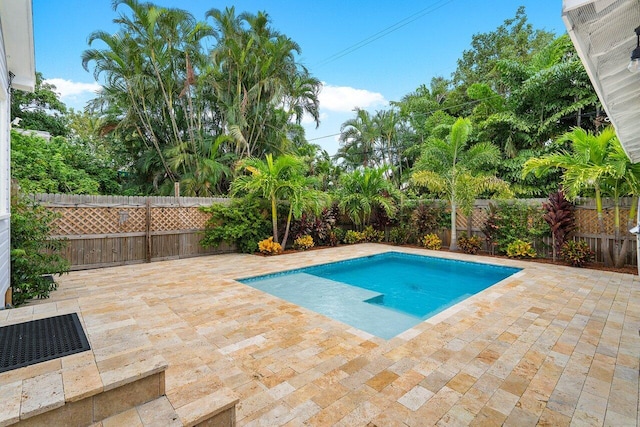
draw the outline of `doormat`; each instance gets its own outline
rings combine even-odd
[[[0,373],[38,363],[89,350],[90,346],[78,317],[76,313],[67,314],[0,327]]]

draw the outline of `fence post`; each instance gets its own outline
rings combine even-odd
[[[152,254],[151,249],[152,251],[151,240],[151,201],[149,197],[147,197],[146,202],[146,219],[145,223],[146,239],[146,262],[150,263]]]

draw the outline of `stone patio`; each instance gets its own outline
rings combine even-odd
[[[159,366],[166,362],[165,393],[172,407],[180,414],[216,389],[229,390],[240,400],[235,409],[238,426],[311,426],[546,425],[589,425],[638,426],[640,291],[638,276],[373,244],[362,244],[269,257],[232,254],[74,272],[57,280],[60,285],[50,299],[12,310],[0,311],[0,326],[77,310],[90,340],[98,374],[102,376],[116,365],[147,359]],[[520,267],[524,270],[390,340],[381,339],[234,281],[239,278],[385,252],[390,250]],[[0,394],[5,400],[14,388],[47,371],[70,377],[72,366],[54,361],[0,374]],[[66,381],[63,388],[73,388],[74,381]]]

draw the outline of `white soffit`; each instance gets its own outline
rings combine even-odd
[[[33,31],[32,4],[32,0],[0,0],[0,21],[7,60],[7,67],[10,72],[14,74],[12,85],[13,88],[27,91],[33,91],[35,87],[35,57]]]
[[[640,73],[630,73],[627,69],[632,51],[636,46],[635,28],[640,26],[640,0],[563,0],[563,18],[569,34],[584,65],[600,100],[629,158],[634,162],[640,162]]]

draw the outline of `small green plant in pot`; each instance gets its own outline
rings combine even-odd
[[[593,252],[586,241],[575,241],[571,240],[566,242],[561,248],[560,255],[564,261],[575,267],[584,267],[585,264],[594,260],[595,256]]]
[[[526,257],[534,258],[538,255],[530,243],[519,239],[517,239],[508,245],[506,252],[508,257],[513,258],[528,258]]]
[[[431,233],[426,235],[421,239],[422,246],[426,248],[426,249],[435,250],[440,250],[442,246],[442,241],[435,233]]]

